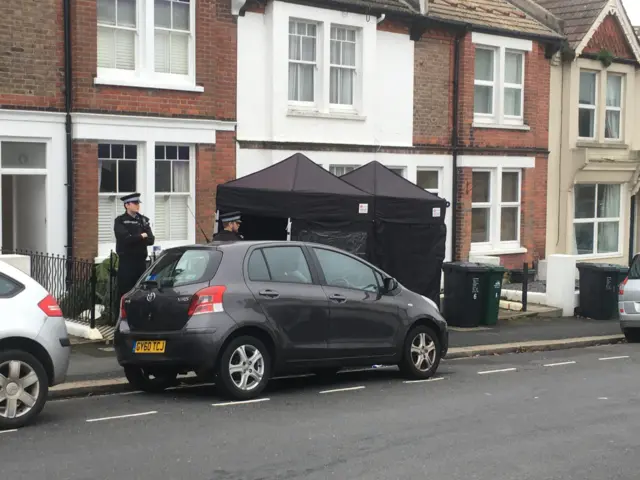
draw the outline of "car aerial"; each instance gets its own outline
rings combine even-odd
[[[62,312],[57,302],[38,282],[18,269],[4,262],[0,261],[0,380],[0,430],[14,429],[27,425],[37,417],[46,403],[49,387],[63,382],[66,376],[70,355],[70,342]]]
[[[631,264],[628,275],[620,286],[619,293],[619,312],[620,324],[622,331],[628,342],[633,343],[640,342],[640,255],[636,255]]]
[[[434,302],[405,288],[385,272],[349,253],[329,246],[298,242],[271,241],[267,242],[244,241],[228,243],[223,242],[167,249],[122,299],[114,340],[118,360],[128,380],[135,388],[146,391],[161,391],[176,384],[176,376],[194,371],[202,379],[213,379],[223,394],[238,401],[256,398],[274,375],[303,371],[330,377],[343,368],[395,363],[405,375],[415,379],[426,379],[434,375],[448,348],[448,329]]]

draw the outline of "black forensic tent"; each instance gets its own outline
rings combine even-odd
[[[377,161],[373,161],[340,177],[343,180],[360,189],[373,195],[374,233],[370,247],[370,260],[391,275],[408,288],[431,299],[439,305],[441,270],[445,255],[447,230],[444,222],[448,201],[424,190],[416,185],[393,172]]]
[[[241,211],[243,218],[243,226],[241,233],[249,240],[285,239],[287,218],[292,220],[291,239],[311,241],[333,245],[359,255],[364,255],[373,218],[372,207],[372,196],[335,176],[302,154],[296,153],[290,157],[262,170],[218,186],[216,202],[220,212]]]

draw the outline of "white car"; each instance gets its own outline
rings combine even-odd
[[[36,281],[21,271],[0,260],[0,431],[18,428],[30,423],[42,410],[47,399],[49,387],[63,382],[66,376],[70,355],[70,343],[61,309],[55,299]]]

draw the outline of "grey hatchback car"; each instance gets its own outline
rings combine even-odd
[[[640,255],[636,255],[631,264],[628,275],[619,287],[619,308],[620,326],[628,342],[640,342]]]
[[[384,272],[355,256],[330,246],[295,242],[250,242],[246,241],[167,249],[123,299],[114,341],[118,360],[132,386],[147,391],[160,391],[174,385],[177,375],[194,371],[205,380],[214,379],[219,389],[231,399],[246,400],[258,396],[273,375],[304,371],[330,377],[343,368],[376,364],[397,364],[403,373],[413,379],[425,379],[433,376],[448,348],[447,324],[432,301],[405,288]]]

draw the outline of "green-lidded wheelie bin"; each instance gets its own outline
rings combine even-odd
[[[466,328],[472,328],[480,325],[485,314],[485,307],[490,269],[488,265],[466,262],[443,263],[444,281],[444,299],[442,313],[445,319],[450,326]]]
[[[487,277],[487,284],[485,300],[486,300],[483,319],[481,322],[482,325],[493,325],[497,324],[498,318],[502,284],[506,269],[502,266],[486,265],[489,269]]]
[[[575,266],[578,268],[580,277],[579,284],[580,291],[578,312],[581,316],[598,320],[611,320],[618,318],[618,297],[619,285],[625,277],[619,278],[624,272],[620,265],[589,263],[579,263]]]

